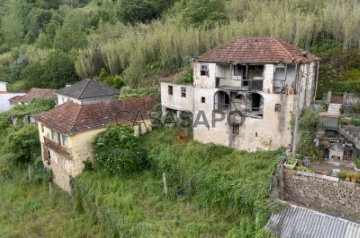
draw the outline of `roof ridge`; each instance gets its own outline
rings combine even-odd
[[[81,93],[78,98],[82,98],[81,97],[86,90],[87,87],[90,81],[90,80],[89,78]]]
[[[288,50],[282,43],[279,38],[272,36],[272,37],[276,42],[276,43],[280,45],[290,57],[293,61],[297,61],[296,60]],[[282,39],[281,41],[283,41]]]
[[[80,108],[80,109],[77,114],[75,118],[74,124],[72,125],[69,131],[70,135],[72,133],[73,129],[74,128],[76,123],[78,120],[80,114],[83,109],[84,108],[82,104],[78,104],[73,102],[68,102],[74,104],[74,105],[78,105]]]

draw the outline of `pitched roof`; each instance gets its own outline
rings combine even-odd
[[[73,85],[60,89],[55,92],[57,94],[63,95],[78,99],[83,99],[97,97],[108,96],[112,96],[119,95],[119,91],[118,89],[106,86],[96,81],[88,79],[85,79]]]
[[[286,63],[299,62],[305,63],[320,59],[304,50],[288,43],[278,38],[274,37],[241,37],[224,44],[198,57],[196,61],[201,62],[212,62],[240,64],[251,63],[278,63],[282,62]]]
[[[30,102],[36,99],[43,99],[54,100],[56,99],[56,95],[54,94],[55,90],[53,89],[37,88],[33,88],[29,90],[29,92],[22,96],[16,96],[12,98],[9,99],[10,102],[21,102],[23,103]]]
[[[325,237],[342,238],[347,238],[360,237],[360,224],[355,223],[339,218],[293,205],[290,205],[278,213],[271,216],[265,228],[268,229],[281,238],[308,237],[321,238]]]
[[[149,119],[149,113],[157,103],[155,99],[149,96],[144,97],[128,99],[82,105],[69,101],[37,117],[35,119],[47,127],[62,133],[69,134],[75,134],[91,130],[103,128],[109,124],[116,123],[127,124],[131,122],[137,117],[137,120],[145,119]],[[142,113],[137,116],[138,112]]]

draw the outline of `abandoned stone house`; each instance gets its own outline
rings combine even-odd
[[[191,112],[193,116],[193,121],[202,122],[195,125],[193,129],[194,139],[206,143],[212,142],[218,144],[222,144],[236,149],[252,151],[267,149],[271,150],[283,146],[287,147],[291,144],[292,136],[290,127],[291,113],[311,105],[315,99],[318,78],[319,58],[306,51],[275,37],[244,37],[224,44],[194,59],[193,68],[193,84],[176,84],[176,76],[161,79],[161,100],[163,113],[176,111],[178,116],[181,111]],[[230,113],[235,110],[240,111],[242,116]],[[229,121],[225,119],[230,115],[234,117]],[[225,114],[224,118],[221,114]]]
[[[105,88],[105,92],[101,92],[102,87],[88,87],[88,85],[96,85],[89,82],[81,87],[74,85],[77,89],[83,89],[82,94],[75,90],[71,92],[86,95],[86,102],[93,101],[93,103],[81,103],[81,95],[78,100],[72,100],[71,94],[67,90],[60,90],[70,98],[60,105],[36,118],[38,124],[42,156],[43,162],[46,167],[52,169],[54,177],[54,181],[58,186],[67,191],[71,190],[69,179],[70,176],[74,177],[81,173],[84,167],[83,160],[92,159],[92,143],[96,134],[104,130],[109,125],[118,123],[119,125],[130,124],[134,126],[134,131],[135,135],[145,132],[151,128],[151,121],[149,117],[149,113],[158,102],[150,96],[138,98],[119,100],[114,100],[112,95],[108,101],[99,100],[99,95],[103,96],[110,93],[109,87]],[[93,94],[93,100],[88,96]],[[116,90],[112,89],[114,94]]]

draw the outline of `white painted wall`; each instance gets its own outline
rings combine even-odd
[[[7,83],[5,82],[0,82],[0,92],[3,91],[1,92],[6,92],[7,90],[7,86],[6,88]]]
[[[26,94],[24,93],[6,93],[4,94],[0,94],[0,112],[3,112],[8,110],[13,106],[11,105],[10,104],[9,99],[16,96],[22,96]]]
[[[170,108],[176,110],[182,110],[193,111],[194,89],[195,88],[191,85],[182,85],[163,82],[161,84],[161,97],[162,107],[165,107]],[[182,87],[186,89],[186,97],[182,97],[181,94],[181,89]],[[171,95],[168,94],[168,89],[169,85],[173,87],[173,94]]]

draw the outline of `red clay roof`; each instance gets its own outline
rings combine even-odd
[[[230,63],[236,64],[255,63],[278,63],[282,62],[287,63],[299,62],[306,63],[320,59],[306,51],[288,43],[278,38],[274,37],[241,37],[224,44],[198,57],[196,61],[201,62],[207,62]]]
[[[21,102],[23,103],[30,102],[36,99],[41,99],[56,100],[56,95],[54,94],[55,90],[54,89],[36,88],[31,88],[25,95],[21,96],[16,96],[8,100],[11,102]]]
[[[117,123],[127,124],[131,122],[136,118],[137,112],[141,112],[136,119],[141,121],[142,117],[145,119],[149,119],[149,113],[157,103],[155,99],[147,95],[146,97],[127,99],[91,104],[81,105],[69,101],[37,117],[35,119],[47,127],[59,132],[67,134],[75,134],[91,130],[103,128],[110,124]]]

